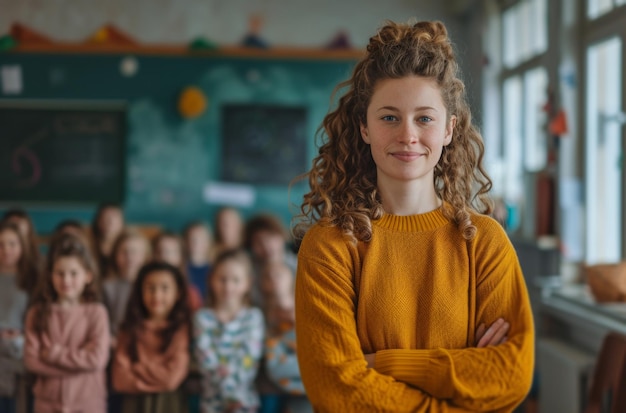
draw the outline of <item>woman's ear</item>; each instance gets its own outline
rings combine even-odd
[[[456,126],[457,118],[455,115],[452,115],[449,120],[446,129],[446,133],[444,139],[444,146],[446,146],[450,144],[452,140],[455,126]]]
[[[367,126],[362,123],[360,123],[360,130],[361,136],[363,140],[366,144],[370,144],[369,136]]]

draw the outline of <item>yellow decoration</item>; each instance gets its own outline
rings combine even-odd
[[[109,35],[108,31],[106,27],[103,27],[94,33],[91,39],[94,42],[99,43],[103,43],[107,42],[108,39],[109,41]]]
[[[185,118],[194,118],[199,116],[206,110],[207,104],[207,98],[203,91],[196,87],[191,86],[185,88],[180,95],[178,103],[178,109],[181,115]]]

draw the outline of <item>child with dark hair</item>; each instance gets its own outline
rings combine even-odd
[[[115,390],[123,394],[122,413],[174,413],[187,411],[185,397],[179,388],[188,373],[190,358],[189,352],[191,324],[191,311],[188,304],[186,281],[180,270],[176,267],[164,262],[151,262],[142,267],[134,284],[128,303],[125,318],[120,329],[112,370],[112,383]]]
[[[191,310],[195,311],[201,307],[203,300],[201,294],[196,286],[189,282],[185,261],[184,246],[183,239],[177,234],[167,231],[163,231],[156,235],[152,240],[152,246],[155,260],[165,262],[177,267],[185,277],[187,284],[188,293],[187,294]]]
[[[52,256],[47,265],[46,276],[42,278],[31,308],[26,317],[24,360],[27,369],[37,376],[33,391],[35,398],[34,410],[38,413],[50,413],[59,411],[104,413],[106,409],[106,383],[105,370],[109,356],[109,325],[106,309],[99,303],[98,272],[87,245],[79,238],[70,234],[65,234],[57,240]]]

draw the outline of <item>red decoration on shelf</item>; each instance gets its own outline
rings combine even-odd
[[[19,23],[13,23],[10,30],[10,34],[13,38],[18,44],[51,44],[54,42],[46,36],[34,30],[23,24]]]
[[[88,42],[93,43],[105,44],[126,45],[137,45],[137,42],[130,36],[113,25],[107,24],[96,31],[88,40]]]

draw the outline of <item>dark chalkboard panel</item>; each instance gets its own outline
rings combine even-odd
[[[126,127],[126,113],[123,105],[72,104],[57,102],[22,104],[8,102],[0,104],[0,199],[4,201],[97,203],[102,202],[123,202],[124,194],[126,149],[125,145]]]
[[[244,105],[223,105],[222,110],[223,146],[222,181],[241,182],[249,184],[289,184],[296,176],[305,172],[307,168],[307,108],[258,104],[254,105],[242,104]]]

